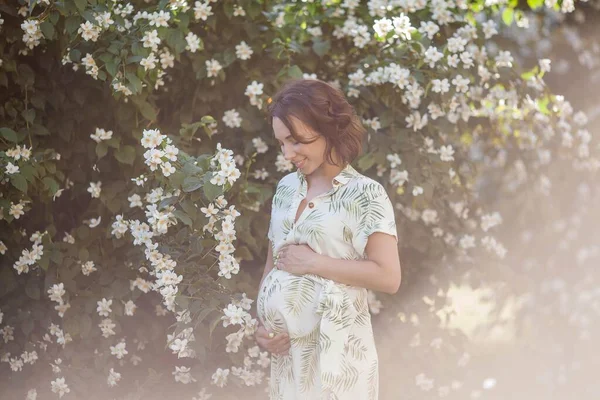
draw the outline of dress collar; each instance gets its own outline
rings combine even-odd
[[[332,180],[332,184],[334,187],[338,185],[344,185],[350,181],[354,177],[358,175],[358,172],[348,163]],[[304,174],[299,170],[295,171],[301,183],[305,183],[306,179]]]

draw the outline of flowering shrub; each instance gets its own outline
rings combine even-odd
[[[278,152],[263,110],[278,87],[289,78],[323,79],[345,91],[369,130],[366,151],[356,162],[357,169],[384,182],[397,209],[402,252],[412,265],[456,253],[466,257],[480,250],[502,259],[508,250],[493,234],[503,216],[484,207],[486,188],[514,193],[532,184],[547,192],[551,184],[543,172],[554,156],[576,168],[596,170],[599,164],[586,135],[565,135],[586,122],[562,97],[551,95],[543,83],[546,62],[522,78],[508,50],[489,57],[486,43],[499,32],[493,16],[516,13],[503,3],[431,2],[332,1],[312,2],[244,1],[172,1],[126,3],[78,0],[62,2],[48,0],[0,5],[0,26],[1,144],[0,163],[2,182],[0,248],[2,366],[17,372],[52,367],[51,382],[36,383],[27,397],[35,398],[37,391],[90,398],[105,393],[106,384],[117,391],[128,378],[139,374],[133,366],[163,358],[166,345],[174,381],[202,390],[197,398],[208,399],[208,385],[223,387],[232,381],[248,387],[262,383],[270,358],[249,339],[257,325],[250,312],[257,281],[239,265],[260,266],[266,252],[269,204],[277,180],[293,168]],[[569,139],[575,154],[560,144]],[[571,10],[566,0],[560,8]]]

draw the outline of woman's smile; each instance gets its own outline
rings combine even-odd
[[[306,163],[307,158],[304,158],[299,161],[297,161],[293,162],[295,166],[299,169],[302,169]]]

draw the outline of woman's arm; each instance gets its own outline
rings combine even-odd
[[[282,249],[278,264],[279,268],[295,274],[314,274],[340,283],[369,289],[386,293],[393,294],[397,292],[401,283],[401,269],[397,244],[395,237],[381,232],[375,232],[369,236],[365,249],[367,260],[351,260],[337,259],[316,253],[306,245],[289,245]]]
[[[273,259],[272,246],[271,241],[268,241],[268,252],[266,261],[262,277],[259,284],[259,290],[262,285],[263,280],[274,267]]]

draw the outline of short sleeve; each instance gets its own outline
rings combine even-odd
[[[276,211],[277,198],[279,194],[280,196],[279,187],[280,189],[281,179],[277,184],[274,195],[273,194],[271,205],[271,213],[269,221],[269,226],[267,236],[271,243],[274,243],[274,232],[273,223],[274,217],[273,219],[274,214],[277,210]]]
[[[273,227],[272,228],[273,223],[273,219],[271,216],[269,224],[268,232],[267,236],[268,238],[271,242],[272,243],[274,242]]]
[[[398,240],[397,229],[395,219],[394,209],[390,199],[386,192],[382,187],[382,192],[370,200],[366,211],[361,217],[357,225],[353,240],[354,247],[357,253],[364,256],[365,249],[369,236],[376,232],[381,232],[395,237],[396,241]]]

